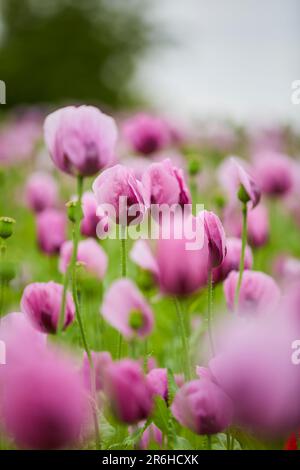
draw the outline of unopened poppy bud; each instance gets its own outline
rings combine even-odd
[[[246,191],[243,185],[240,185],[238,192],[238,198],[241,202],[245,204],[249,202],[250,201],[250,197],[248,193]]]
[[[13,225],[15,224],[15,220],[13,218],[7,217],[0,217],[0,236],[2,239],[6,239],[10,237],[12,235],[13,231]]]
[[[198,174],[201,170],[201,162],[197,159],[192,159],[189,163],[188,167],[188,171],[190,175],[190,176],[194,176]]]
[[[141,311],[136,309],[131,312],[129,318],[129,324],[131,328],[135,330],[139,330],[143,326],[144,322],[143,316]]]
[[[71,222],[74,223],[81,220],[83,216],[82,210],[81,206],[78,201],[74,200],[70,201],[66,204],[68,217]]]

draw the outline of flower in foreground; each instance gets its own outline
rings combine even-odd
[[[61,306],[63,290],[63,285],[51,281],[47,283],[33,283],[28,285],[24,290],[21,301],[21,306],[22,310],[29,318],[35,327],[42,332],[47,333],[56,333],[58,328]],[[75,306],[71,295],[68,291],[66,298],[66,305],[64,315],[64,329],[71,324],[75,316]]]
[[[79,374],[71,361],[62,358],[56,354],[44,351],[43,354],[31,354],[26,358],[27,350],[23,356],[23,360],[10,368],[6,375],[6,379],[1,394],[1,410],[2,422],[7,433],[19,447],[34,449],[58,449],[78,445],[86,424],[88,415],[88,399]]]
[[[105,369],[104,389],[107,399],[114,414],[119,421],[129,424],[134,424],[142,420],[147,419],[151,412],[153,407],[153,395],[150,387],[140,365],[136,362],[128,359],[124,359],[109,366]]]
[[[274,311],[274,315],[258,316],[251,322],[246,322],[241,318],[235,317],[224,330],[220,332],[220,338],[218,354],[209,363],[209,367],[214,380],[233,401],[235,409],[235,423],[263,438],[274,439],[285,436],[300,426],[300,400],[299,395],[300,377],[298,368],[292,363],[291,356],[292,351],[291,347],[293,339],[299,334],[299,327],[292,321],[286,321],[286,315],[277,315]]]
[[[215,434],[221,432],[231,424],[233,415],[233,406],[229,397],[214,383],[204,378],[200,380],[194,380],[183,385],[177,393],[171,406],[172,412],[181,425],[188,428],[196,434],[205,435]]]
[[[278,305],[281,295],[279,287],[272,277],[262,272],[245,270],[244,273],[240,290],[238,306],[238,312],[243,315],[248,315],[263,314],[274,311]],[[235,304],[234,306],[236,288],[238,281],[238,271],[232,271],[225,280],[224,285],[224,291],[227,304],[230,310],[234,310]]]
[[[114,282],[107,291],[105,295],[101,310],[101,313],[108,323],[117,329],[123,335],[128,339],[131,339],[135,337],[146,337],[152,332],[154,320],[152,310],[141,293],[132,281],[126,278],[122,278]]]
[[[44,126],[45,141],[54,164],[61,170],[67,173],[75,175],[88,176],[94,175],[107,166],[113,163],[114,159],[115,146],[117,137],[117,130],[114,120],[100,111],[97,107],[83,105],[78,107],[70,106],[60,109],[52,113],[46,118]]]

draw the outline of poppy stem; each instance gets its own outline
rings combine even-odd
[[[213,299],[213,285],[212,270],[210,267],[208,274],[208,305],[207,314],[208,332],[211,351],[211,352],[214,357],[215,353],[215,350],[213,337],[212,326],[212,319]]]
[[[243,203],[242,212],[243,221],[242,224],[242,244],[241,253],[240,264],[238,281],[237,286],[235,293],[235,300],[234,304],[236,310],[238,307],[239,299],[239,295],[242,282],[243,272],[244,272],[245,258],[245,254],[247,239],[247,203]]]
[[[207,437],[207,450],[212,450],[212,442],[211,435],[208,434]]]
[[[0,318],[1,318],[3,310],[4,298],[5,282],[3,277],[4,273],[2,272],[1,271],[0,288]],[[4,241],[5,240],[1,240],[0,252],[1,258],[1,264],[4,264],[4,260],[6,252],[6,245]]]
[[[122,277],[126,277],[127,273],[127,249],[126,245],[127,231],[127,227],[120,225],[119,227],[119,231],[121,246],[121,275]],[[122,344],[123,340],[121,332],[120,334],[119,332],[118,341],[117,359],[120,360],[122,355]]]
[[[180,329],[182,344],[183,359],[184,367],[184,372],[185,380],[187,381],[191,380],[191,373],[190,366],[189,353],[188,340],[186,334],[185,323],[181,306],[180,300],[176,297],[174,297],[174,301]]]

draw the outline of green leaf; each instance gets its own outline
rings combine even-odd
[[[168,368],[167,371],[168,389],[168,400],[169,406],[171,405],[176,394],[177,393],[178,387],[175,381],[174,375],[171,369]]]
[[[169,411],[166,403],[164,399],[160,396],[156,396],[155,399],[155,406],[154,411],[152,415],[152,419],[154,423],[163,433],[164,434],[168,434],[169,424]]]

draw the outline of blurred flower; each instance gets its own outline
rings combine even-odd
[[[128,119],[123,125],[123,134],[125,139],[134,151],[147,155],[161,150],[167,146],[170,142],[170,130],[167,124],[163,119],[143,113],[140,113]]]
[[[44,131],[46,143],[52,159],[56,166],[63,171],[75,175],[90,176],[94,175],[114,161],[114,154],[117,135],[117,130],[114,120],[95,107],[91,106],[69,106],[55,111],[46,118],[44,126]]]
[[[293,340],[299,332],[299,327],[293,321],[287,321],[286,316],[274,313],[274,315],[260,316],[251,322],[247,322],[243,319],[236,317],[219,334],[219,344],[218,353],[208,364],[215,381],[230,397],[234,403],[235,415],[234,422],[259,436],[273,439],[284,436],[295,429],[299,428],[300,422],[300,400],[299,395],[300,379],[299,370],[292,362],[291,358],[292,352],[291,345]]]
[[[226,189],[229,195],[231,202],[235,202],[237,198],[237,195],[241,187],[242,187],[249,201],[249,205],[252,209],[259,203],[261,194],[259,189],[256,183],[253,178],[250,174],[251,170],[242,160],[236,157],[230,157],[223,162],[218,171],[219,180],[224,188]]]
[[[77,261],[83,264],[84,268],[87,272],[101,280],[103,279],[106,273],[107,269],[108,259],[106,254],[102,247],[99,245],[97,241],[92,238],[88,238],[79,242],[78,244],[77,257]],[[72,257],[73,249],[73,241],[67,241],[62,244],[60,252],[59,267],[60,272],[65,273],[70,262]]]
[[[129,424],[134,424],[142,420],[147,419],[151,412],[153,407],[153,398],[151,389],[146,378],[143,374],[140,366],[137,362],[127,359],[111,364],[105,370],[104,390],[112,410],[117,418],[122,422]]]
[[[26,159],[32,156],[39,137],[41,132],[39,123],[29,116],[26,115],[21,118],[13,121],[0,128],[0,163],[5,165],[18,163],[18,162]]]
[[[182,170],[173,166],[170,159],[166,159],[161,162],[151,164],[144,172],[142,178],[142,182],[149,195],[150,203],[159,205],[164,204],[170,205],[177,204],[183,206],[191,203],[191,198],[189,190],[184,180],[183,174]]]
[[[206,286],[207,281],[209,257],[207,237],[204,231],[203,219],[197,217],[198,229],[203,234],[199,233],[199,241],[194,233],[195,230],[196,218],[175,216],[168,227],[168,237],[163,238],[164,227],[161,231],[161,235],[158,240],[153,253],[148,243],[144,240],[140,240],[135,243],[130,255],[133,261],[143,269],[151,273],[163,292],[172,295],[188,295]],[[186,234],[185,226],[191,228],[192,233]],[[188,247],[189,243],[194,247]]]
[[[102,172],[95,180],[93,184],[93,189],[97,202],[101,210],[101,205],[110,205],[116,213],[111,215],[116,217],[115,222],[124,225],[133,224],[137,224],[141,222],[147,210],[149,204],[146,196],[146,192],[141,182],[135,178],[132,171],[124,166],[118,164]]]
[[[264,314],[268,312],[272,312],[278,306],[281,294],[279,288],[273,278],[262,272],[244,270],[239,296],[238,310],[241,315],[249,315]],[[224,283],[224,291],[227,304],[230,310],[234,311],[235,296],[239,274],[236,270],[229,273],[229,274]]]
[[[221,432],[231,424],[233,413],[233,406],[228,396],[215,384],[209,380],[203,379],[189,382],[182,386],[177,393],[171,406],[172,412],[181,425],[188,428],[195,433],[200,435],[207,434],[213,434]]]
[[[45,350],[42,354],[31,354],[29,360],[26,349],[23,355],[23,360],[9,368],[1,395],[1,416],[5,431],[15,442],[19,447],[34,449],[56,449],[73,446],[78,444],[87,421],[88,399],[80,377],[72,363],[53,353]]]
[[[55,254],[59,252],[61,246],[66,239],[67,220],[64,212],[59,210],[53,209],[46,209],[38,214],[36,219],[37,227],[37,236],[38,244],[41,250],[45,253],[49,255]]]
[[[143,433],[138,445],[138,448],[143,450],[147,450],[151,444],[152,443],[156,444],[159,448],[161,448],[163,443],[163,435],[160,429],[153,423],[151,423],[145,430]]]
[[[255,158],[255,175],[263,193],[273,196],[281,196],[287,194],[292,189],[293,183],[293,163],[291,159],[285,155],[274,152],[265,152],[258,154]]]
[[[266,206],[261,203],[252,210],[247,213],[247,235],[249,244],[255,247],[259,247],[265,245],[269,238],[269,221],[268,212]],[[227,231],[233,236],[240,237],[242,230],[242,217],[241,212],[237,206],[229,206],[225,208],[224,219],[224,224]]]
[[[146,337],[152,332],[154,320],[152,310],[141,293],[132,281],[128,279],[123,278],[114,282],[106,292],[101,310],[101,313],[108,323],[110,324],[123,334],[127,339],[131,339],[136,336],[141,337]]]
[[[81,234],[87,237],[92,237],[97,238],[97,233],[96,231],[98,223],[103,219],[97,212],[97,203],[96,199],[94,195],[91,191],[88,191],[83,194],[82,198],[82,202],[83,218],[81,222]],[[107,231],[108,229],[108,223],[107,225]]]
[[[92,359],[95,371],[96,383],[96,391],[102,390],[104,386],[103,382],[105,369],[107,367],[112,363],[112,359],[109,352],[96,352],[92,351],[91,354]],[[87,389],[91,391],[91,370],[89,360],[85,351],[83,358],[82,368],[82,372],[84,383]]]
[[[21,306],[22,310],[30,319],[35,327],[39,330],[45,333],[56,333],[57,331],[60,313],[63,290],[63,285],[51,281],[47,283],[33,283],[28,285],[24,290],[21,301]],[[71,294],[68,291],[66,299],[66,304],[64,318],[64,328],[71,324],[75,316],[75,308]]]
[[[48,208],[52,208],[56,205],[58,198],[58,190],[56,182],[54,178],[50,174],[41,172],[32,173],[26,184],[25,195],[29,208],[36,212],[40,212]]]
[[[213,282],[222,282],[232,270],[238,271],[239,269],[241,253],[242,243],[241,239],[232,237],[227,239],[226,245],[227,249],[226,255],[222,264],[218,267],[213,270]],[[252,252],[250,247],[246,245],[245,258],[245,269],[252,269],[253,259]]]
[[[204,226],[208,241],[208,246],[211,266],[215,268],[216,267],[222,264],[226,254],[226,237],[224,229],[222,224],[218,216],[212,212],[204,210],[202,214],[204,219]]]
[[[167,369],[165,368],[153,368],[147,375],[147,379],[150,386],[152,390],[154,395],[158,395],[162,397],[165,401],[168,401],[168,382]]]
[[[293,257],[285,255],[279,255],[275,260],[273,266],[275,276],[278,276],[283,282],[288,283],[295,280],[300,280],[300,259]]]

